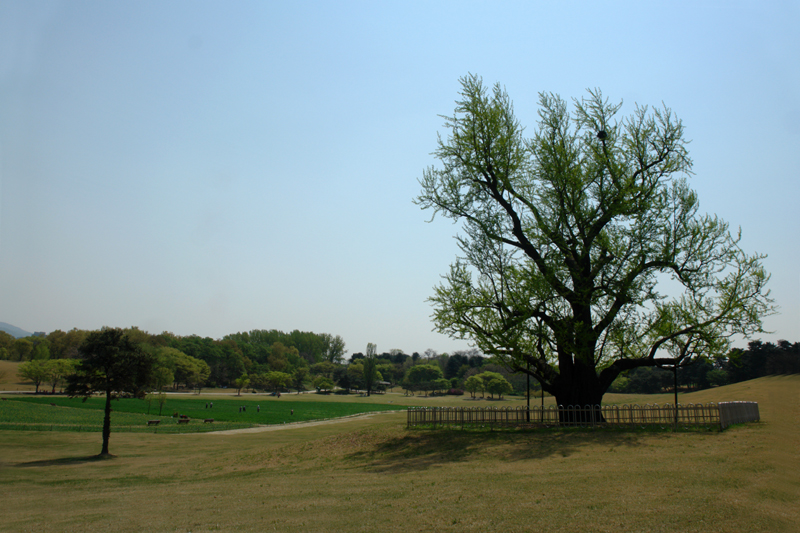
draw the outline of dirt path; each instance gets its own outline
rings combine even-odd
[[[218,431],[214,431],[202,434],[209,435],[225,435],[249,433],[255,433],[292,429],[345,422],[350,420],[357,419],[370,418],[378,414],[397,413],[402,413],[402,411],[376,411],[332,419],[297,422],[292,422],[287,424],[273,425],[266,425],[249,428]]]

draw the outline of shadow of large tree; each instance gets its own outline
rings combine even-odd
[[[639,446],[644,433],[576,430],[547,430],[523,432],[499,431],[480,431],[441,429],[437,430],[413,430],[378,443],[371,447],[354,452],[348,456],[352,459],[366,462],[368,468],[377,472],[396,473],[423,470],[450,463],[462,462],[476,457],[494,457],[509,461],[538,460],[556,456],[566,457],[575,454],[588,447],[605,447],[610,448]],[[664,434],[664,438],[669,438],[669,434]]]

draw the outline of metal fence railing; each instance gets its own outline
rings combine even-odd
[[[754,402],[725,402],[702,404],[677,404],[677,410],[674,404],[654,405],[615,405],[530,407],[409,407],[407,413],[409,427],[419,426],[502,427],[645,427],[649,426],[716,427],[723,429],[731,424],[759,420],[758,404]]]

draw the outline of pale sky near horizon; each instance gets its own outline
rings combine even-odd
[[[634,103],[669,106],[686,125],[701,208],[742,229],[742,248],[770,256],[764,262],[780,314],[766,319],[764,340],[800,341],[800,225],[794,205],[799,196],[800,140],[800,8],[796,2],[287,2],[7,1],[0,3],[0,320],[32,332],[118,326],[214,337],[255,329],[304,330],[343,336],[350,354],[376,342],[379,351],[451,351],[469,346],[431,331],[429,295],[457,254],[454,225],[412,205],[423,169],[432,164],[437,132],[445,133],[440,115],[452,114],[461,76],[472,72],[506,87],[522,125],[534,128],[538,91],[556,92],[569,100],[596,86],[613,101],[624,100],[623,115],[632,112]]]

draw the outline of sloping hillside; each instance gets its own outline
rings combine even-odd
[[[16,338],[28,337],[33,334],[10,324],[4,322],[0,322],[0,331],[4,331]]]

